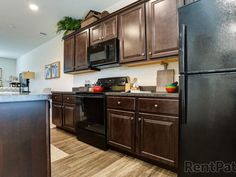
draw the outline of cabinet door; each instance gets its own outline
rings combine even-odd
[[[141,156],[154,160],[176,167],[177,167],[178,141],[178,117],[163,116],[148,114],[139,114],[138,122],[139,122],[138,128],[139,136],[139,152]]]
[[[146,58],[146,50],[145,43],[146,45],[145,36],[145,16],[144,5],[141,5],[134,8],[124,12],[123,13],[119,15],[119,29],[120,49],[120,62],[122,63],[134,61],[143,60]]]
[[[62,118],[63,114],[62,113],[62,105],[60,104],[54,104],[53,102],[52,107],[52,123],[57,126],[60,127],[62,127]]]
[[[68,72],[74,71],[74,50],[75,52],[74,48],[75,44],[74,36],[71,37],[64,40],[64,71],[65,73]]]
[[[177,11],[178,5],[178,1],[180,0],[151,0],[146,4],[147,8],[147,42],[148,58],[155,58],[167,56],[176,55],[178,54],[178,21],[177,17],[178,13]]]
[[[117,16],[114,17],[107,20],[103,23],[103,35],[102,37],[103,41],[110,40],[108,39],[116,38],[117,36]]]
[[[129,112],[112,110],[108,110],[107,114],[108,120],[108,142],[109,144],[124,150],[132,152],[133,150],[134,152],[134,140],[135,132],[134,128],[135,122],[134,118],[135,114],[133,112]]]
[[[100,24],[102,23],[98,24],[90,28],[90,43],[91,45],[96,44],[102,42],[102,24]]]
[[[64,106],[63,113],[64,111],[63,118],[63,128],[64,128],[71,131],[75,132],[75,115],[76,105],[70,104],[64,104]]]
[[[76,35],[76,40],[75,57],[75,70],[87,69],[86,68],[88,67],[87,54],[87,49],[89,45],[89,29],[85,30]]]

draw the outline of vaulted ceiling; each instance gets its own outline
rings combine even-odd
[[[120,0],[0,0],[0,57],[9,58],[17,58],[24,54],[43,43],[51,39],[56,36],[56,23],[65,16],[70,16],[74,17],[81,18],[91,9],[101,11],[119,1]],[[29,4],[31,3],[38,4],[39,10],[35,12],[29,9]],[[40,32],[48,34],[46,35],[41,35]]]

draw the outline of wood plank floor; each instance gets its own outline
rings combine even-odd
[[[176,177],[176,174],[166,170],[142,161],[120,153],[111,150],[105,151],[100,150],[92,146],[86,144],[77,140],[76,137],[61,130],[55,128],[51,130],[51,143],[58,148],[63,151],[70,155],[63,159],[56,161],[52,163],[52,177]]]

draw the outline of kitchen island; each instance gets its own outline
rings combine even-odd
[[[23,95],[8,93],[10,94],[0,94],[0,177],[50,177],[50,136],[49,129],[49,108],[48,95],[42,94],[37,94]]]

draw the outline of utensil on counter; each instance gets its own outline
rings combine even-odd
[[[164,65],[164,70],[161,70],[157,71],[157,80],[156,91],[159,92],[165,92],[166,90],[166,85],[170,83],[173,83],[174,81],[174,71],[175,73],[174,69],[167,69],[168,65],[168,63],[162,63],[160,64]]]

